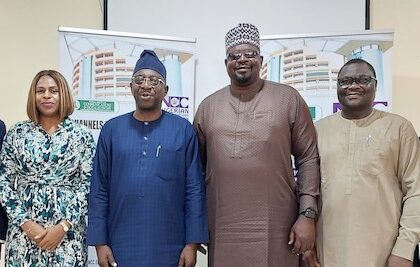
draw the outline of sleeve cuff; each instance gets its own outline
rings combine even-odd
[[[88,223],[87,234],[87,241],[88,245],[94,246],[95,245],[103,245],[108,244],[108,240],[107,236],[108,236],[107,232],[107,228],[105,224],[95,223],[90,222]]]
[[[311,208],[315,210],[318,214],[317,198],[313,196],[305,194],[301,194],[299,198],[299,213],[304,212],[307,208]]]
[[[390,254],[404,258],[408,260],[413,261],[413,255],[417,244],[404,239],[398,238],[397,238],[396,242],[392,250],[392,253]]]
[[[189,220],[187,224],[186,233],[186,244],[192,243],[201,244],[207,244],[209,241],[209,236],[208,227],[206,221],[201,219],[196,219],[198,220]]]

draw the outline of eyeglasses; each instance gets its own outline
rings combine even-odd
[[[155,77],[146,77],[139,75],[132,77],[132,82],[139,86],[141,86],[145,85],[147,80],[149,81],[150,86],[154,87],[159,85],[159,83],[165,84],[165,83],[162,79]]]
[[[242,56],[242,55],[246,57],[244,58],[251,59],[255,58],[258,54],[259,56],[259,52],[254,50],[246,50],[244,51],[235,51],[227,54],[227,57],[232,61],[240,59]]]
[[[338,85],[339,87],[344,89],[351,86],[354,82],[359,85],[363,85],[365,86],[371,83],[373,81],[371,80],[376,80],[376,78],[372,76],[361,76],[357,78],[347,77],[342,79],[338,79]]]

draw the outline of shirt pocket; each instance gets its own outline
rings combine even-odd
[[[369,135],[369,136],[362,140],[360,146],[361,146],[359,159],[358,170],[363,176],[366,175],[374,178],[383,173],[386,169],[386,164],[388,164],[386,161],[386,143],[382,142],[379,140],[374,138]]]
[[[173,150],[174,149],[160,147],[156,152],[156,155],[154,171],[155,175],[163,179],[163,180],[170,181],[174,180],[178,177],[180,177],[180,171],[184,163],[184,159],[183,155],[181,151]]]
[[[255,112],[249,113],[245,116],[243,121],[235,132],[231,136],[227,136],[227,140],[232,140],[233,144],[232,147],[232,157],[237,158],[243,158],[257,156],[265,151],[270,138],[272,122],[272,111],[262,111],[260,112]]]
[[[251,113],[248,114],[248,120],[249,124],[251,127],[251,135],[253,140],[261,141],[265,141],[269,140],[271,131],[272,123],[272,111],[268,110],[270,111],[263,111]]]

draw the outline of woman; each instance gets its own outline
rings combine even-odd
[[[87,210],[87,197],[92,167],[92,161],[95,145],[91,134],[87,129],[68,118],[74,109],[73,102],[67,83],[61,74],[53,70],[45,70],[40,72],[34,77],[29,91],[27,105],[27,113],[30,120],[18,123],[7,132],[0,157],[0,200],[4,205],[9,218],[6,252],[6,266],[85,266],[87,261],[87,248],[85,240],[85,217]]]

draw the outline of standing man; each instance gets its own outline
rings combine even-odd
[[[7,215],[0,202],[0,255],[1,253],[2,244],[6,239],[6,235],[8,224],[8,220]],[[3,139],[6,133],[6,128],[4,122],[0,120],[0,154],[1,152],[1,151]]]
[[[136,110],[108,121],[101,130],[94,162],[94,168],[89,199],[88,216],[88,244],[96,246],[99,265],[103,267],[110,265],[124,267],[138,266],[191,267],[195,265],[198,244],[208,242],[207,212],[205,202],[205,191],[199,158],[197,137],[191,124],[186,120],[176,115],[161,110],[161,104],[168,90],[166,83],[166,69],[152,50],[144,50],[136,64],[130,85],[136,104]]]
[[[260,54],[259,33],[257,28],[250,24],[243,23],[232,29],[226,35],[226,58],[225,63],[231,84],[209,96],[200,104],[195,119],[195,125],[198,130],[202,159],[206,168],[207,201],[209,209],[210,243],[209,265],[215,267],[224,266],[259,267],[298,266],[300,253],[313,247],[315,236],[315,223],[319,182],[319,163],[315,131],[307,105],[296,90],[288,86],[261,79],[259,75],[263,58]],[[295,156],[295,164],[298,171],[296,181],[293,172],[291,155]]]
[[[335,267],[340,266],[411,267],[415,248],[420,238],[420,167],[419,163],[420,147],[417,135],[411,123],[405,119],[397,115],[377,110],[372,108],[377,86],[375,71],[371,64],[361,59],[352,59],[343,66],[338,74],[337,89],[338,99],[342,106],[342,111],[320,120],[316,124],[321,165],[321,213],[317,226],[317,246],[319,262],[315,251],[305,253],[304,257],[309,266]]]

